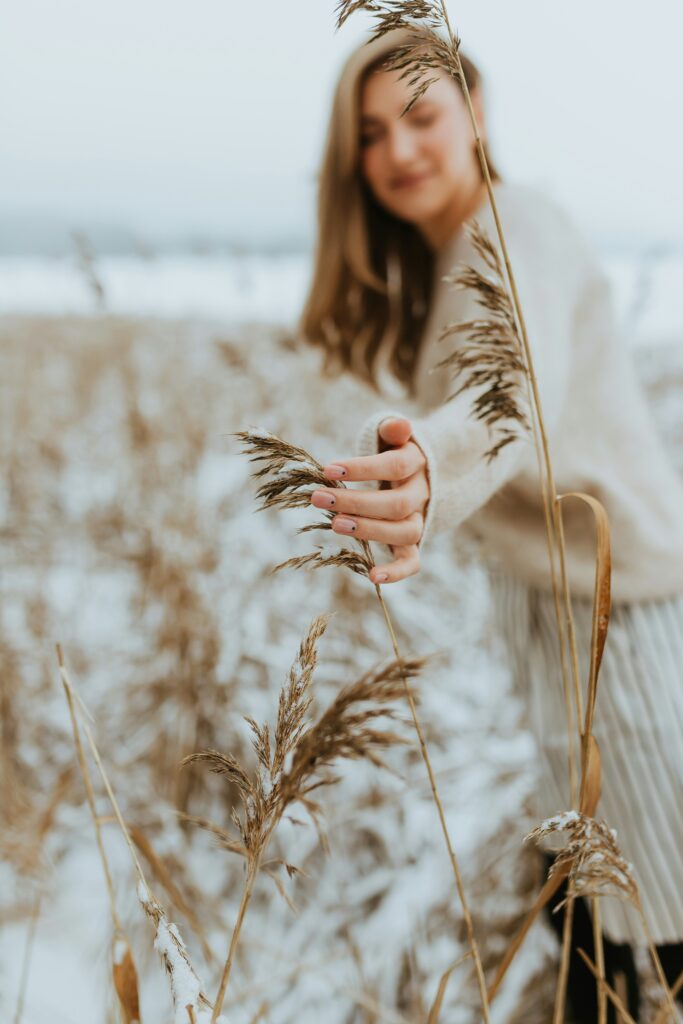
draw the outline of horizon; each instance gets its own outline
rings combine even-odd
[[[0,44],[0,85],[7,100],[0,109],[4,183],[0,195],[0,251],[29,250],[29,237],[69,231],[126,235],[157,246],[182,237],[259,248],[310,245],[315,225],[315,182],[333,88],[342,62],[367,33],[369,20],[362,14],[335,33],[332,1],[300,0],[289,8],[274,0],[262,0],[257,26],[252,10],[205,0],[191,12],[178,0],[150,0],[141,8],[126,0],[113,7],[71,0],[54,7],[45,0],[27,0],[8,20]],[[598,9],[581,0],[569,11],[552,8],[538,0],[522,0],[513,11],[501,0],[482,9],[477,3],[451,4],[452,21],[466,51],[482,67],[493,152],[505,175],[551,191],[592,237],[644,238],[661,242],[683,240],[683,210],[677,196],[677,182],[683,173],[683,141],[675,130],[683,81],[677,46],[683,13],[654,0],[643,24],[636,4],[606,0]]]

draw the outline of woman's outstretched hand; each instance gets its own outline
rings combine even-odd
[[[331,527],[335,532],[368,541],[377,541],[391,547],[395,558],[390,564],[374,566],[369,577],[373,583],[396,582],[420,571],[418,544],[423,532],[425,511],[430,495],[425,455],[419,446],[411,440],[412,426],[406,418],[386,418],[379,426],[379,437],[388,448],[375,455],[338,460],[324,467],[325,477],[347,481],[362,481],[375,480],[384,482],[379,490],[322,488],[312,492],[311,501],[317,507],[335,511]]]

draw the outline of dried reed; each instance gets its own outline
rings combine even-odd
[[[337,29],[356,10],[365,10],[375,18],[377,29],[373,38],[379,37],[397,27],[413,33],[409,42],[387,57],[384,67],[401,71],[401,78],[407,77],[414,90],[403,114],[430,84],[425,78],[431,68],[438,66],[447,71],[461,86],[475,138],[475,144],[495,223],[510,292],[510,303],[519,328],[541,484],[552,587],[554,597],[565,699],[570,756],[571,801],[576,801],[572,755],[573,733],[565,643],[565,618],[574,685],[575,709],[579,723],[582,718],[578,658],[566,562],[564,535],[559,497],[556,488],[539,393],[525,321],[498,211],[485,152],[459,52],[460,40],[451,27],[445,3],[439,0],[338,0]],[[492,292],[485,278],[470,275],[469,280],[482,296],[483,304],[496,316],[485,332],[481,325],[475,328],[480,348],[482,337],[500,339],[501,311],[499,291]],[[488,354],[490,375],[471,375],[470,380],[479,384],[488,378],[491,382],[491,393],[483,405],[475,402],[475,410],[492,419],[501,408],[511,409],[508,392],[502,404],[495,401],[496,371],[503,361],[510,367],[510,353],[504,352],[496,362]],[[506,961],[506,971],[534,917],[530,916],[512,945]],[[486,261],[494,250],[488,241],[481,237],[478,243]],[[581,734],[584,751],[595,745],[593,738]],[[562,588],[561,598],[555,563],[556,553],[559,557]],[[587,761],[584,756],[582,786],[585,790]],[[538,899],[531,913],[535,917],[543,905]],[[554,1022],[558,1024],[563,1014],[563,1007],[558,1007]],[[490,457],[501,450],[501,442],[486,454]],[[516,329],[511,336],[505,335],[506,342],[516,342]],[[505,433],[501,441],[507,443],[515,438]],[[437,34],[438,28],[446,31],[446,41]],[[494,993],[502,979],[500,971]],[[544,901],[550,896],[547,890],[542,896]],[[564,602],[564,620],[560,600]]]
[[[558,875],[562,878],[568,875],[567,897],[558,904],[558,908],[579,896],[594,897],[613,896],[628,902],[635,908],[639,915],[655,970],[666,995],[669,1010],[674,1021],[678,1021],[678,1015],[642,906],[639,892],[631,864],[625,860],[618,846],[616,831],[610,828],[607,823],[576,811],[571,810],[545,820],[524,839],[538,841],[553,835],[566,833],[568,839],[557,854],[549,872],[549,878]],[[604,967],[600,973],[604,983]]]
[[[271,475],[257,490],[256,497],[262,502],[258,509],[310,507],[310,497],[314,489],[323,486],[327,487],[346,488],[345,482],[330,480],[324,476],[323,467],[311,454],[267,431],[247,430],[233,434],[242,442],[243,452],[250,455],[250,461],[266,463],[251,474],[257,479]],[[360,547],[360,552],[343,547],[333,554],[324,555],[322,547],[318,546],[315,551],[303,556],[297,556],[275,566],[272,572],[287,568],[342,566],[367,577],[374,563],[368,542],[352,537],[352,541]],[[304,533],[314,530],[331,530],[334,513],[324,512],[324,518],[301,528],[298,532]]]
[[[150,891],[129,830],[122,815],[86,718],[88,714],[68,675],[61,646],[56,644],[61,679],[68,703],[76,745],[89,803],[96,822],[96,829],[109,890],[113,917],[123,941],[114,947],[114,981],[118,997],[123,997],[122,1012],[130,1018],[137,1004],[137,980],[129,945],[123,934],[115,907],[114,892],[99,828],[99,821],[94,808],[94,793],[80,737],[80,729],[83,730],[118,823],[131,856],[138,881],[137,894],[143,909],[155,927],[155,946],[160,953],[170,981],[175,1011],[175,1024],[188,1024],[189,1020],[201,1024],[208,1024],[207,1013],[212,1007],[203,992],[176,925],[168,922],[161,905]],[[228,1024],[221,1017],[220,1024]],[[80,717],[80,727],[77,718],[77,710]],[[212,1018],[212,1024],[216,1024],[216,1018]]]
[[[164,859],[157,853],[147,835],[138,825],[128,823],[131,837],[137,848],[141,852],[157,879],[164,888],[173,904],[185,917],[199,939],[206,962],[211,965],[216,958],[208,943],[202,923],[195,909],[180,889],[173,877],[171,869]],[[190,817],[179,812],[181,818]]]
[[[491,273],[490,277],[475,267],[465,265],[455,274],[447,275],[442,279],[460,289],[470,289],[475,293],[476,299],[488,315],[472,320],[446,325],[440,331],[439,342],[455,334],[467,334],[467,343],[457,347],[435,366],[449,368],[456,379],[463,377],[463,383],[446,401],[452,400],[465,390],[483,388],[473,403],[472,416],[485,422],[492,432],[497,432],[501,439],[482,456],[489,462],[508,444],[522,436],[514,426],[499,426],[500,421],[515,424],[525,432],[530,432],[530,422],[521,403],[520,392],[525,382],[526,367],[523,358],[523,348],[515,318],[514,309],[504,282],[503,270],[497,250],[477,220],[473,219],[464,226],[469,239]]]
[[[256,493],[263,500],[262,508],[277,506],[282,508],[309,507],[312,490],[319,486],[322,478],[326,485],[331,482],[322,475],[323,466],[302,448],[292,445],[267,431],[242,431],[235,434],[242,442],[244,452],[251,455],[251,461],[261,461],[265,464],[253,475],[259,478],[272,474],[272,479],[266,481]],[[427,772],[462,909],[469,941],[474,960],[485,1022],[489,1021],[488,999],[483,968],[458,861],[450,835],[423,731],[406,671],[403,677],[406,698],[408,702],[421,753]],[[353,538],[362,548],[362,570],[358,566],[359,557],[352,551],[342,549],[330,558],[315,554],[290,559],[275,568],[330,565],[343,565],[367,577],[375,563],[368,542]],[[375,583],[375,589],[391,639],[396,662],[404,664],[391,618],[379,585]],[[332,513],[326,513],[327,519],[319,528],[331,529]],[[332,486],[345,487],[343,481],[333,481]],[[303,529],[317,528],[317,523]]]
[[[614,990],[606,981],[604,977],[604,971],[600,971],[598,967],[592,962],[583,949],[579,948],[578,952],[587,966],[596,978],[599,989],[608,997],[623,1020],[624,1024],[637,1024],[624,1005],[622,1001]]]
[[[125,1024],[139,1024],[139,1003],[137,973],[129,941],[117,910],[113,880],[103,840],[100,819],[97,812],[94,791],[80,736],[80,732],[75,709],[73,692],[66,674],[62,649],[58,643],[57,653],[63,687],[68,706],[76,752],[85,788],[87,801],[95,829],[98,849],[104,873],[109,900],[110,912],[113,924],[112,975],[115,989]]]
[[[310,796],[313,792],[337,781],[330,767],[339,760],[366,759],[378,767],[385,767],[381,753],[393,745],[405,742],[397,733],[375,726],[377,719],[391,719],[397,717],[392,705],[402,694],[405,677],[415,678],[425,662],[423,658],[392,662],[366,673],[354,682],[342,688],[329,706],[316,721],[308,722],[308,714],[313,698],[311,687],[318,658],[317,645],[329,622],[330,615],[320,615],[314,619],[290,670],[287,682],[280,692],[276,723],[272,732],[267,722],[260,725],[250,717],[245,718],[252,732],[252,746],[257,759],[256,771],[251,775],[234,755],[212,750],[195,753],[184,759],[183,764],[202,763],[236,787],[242,806],[241,814],[234,808],[231,819],[240,840],[230,843],[229,849],[245,857],[247,870],[243,893],[211,1018],[214,1024],[223,1004],[242,927],[265,851],[286,809],[296,801],[306,808],[322,839],[320,828],[321,806]],[[293,865],[285,864],[290,875],[298,870]]]

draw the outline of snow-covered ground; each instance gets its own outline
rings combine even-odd
[[[371,586],[342,569],[267,574],[273,564],[310,548],[311,534],[295,535],[308,514],[256,513],[250,466],[229,433],[250,426],[266,426],[326,461],[349,450],[358,423],[377,402],[355,379],[323,380],[317,354],[294,343],[289,332],[305,294],[308,261],[295,256],[104,258],[92,267],[106,303],[106,317],[95,316],[96,290],[74,261],[4,260],[0,263],[0,382],[4,489],[0,501],[3,536],[0,617],[4,727],[3,790],[11,826],[0,840],[0,1020],[13,1019],[31,901],[43,892],[22,1024],[113,1024],[109,909],[91,823],[78,774],[66,780],[36,866],[24,863],[64,771],[74,764],[69,724],[56,670],[54,642],[61,641],[76,683],[97,723],[97,735],[125,815],[145,832],[200,920],[194,924],[145,863],[151,882],[178,922],[208,993],[213,996],[241,892],[242,866],[200,830],[179,828],[174,806],[227,823],[231,799],[216,777],[177,773],[182,755],[210,745],[249,758],[243,714],[273,721],[280,686],[314,614],[336,611],[322,643],[315,707],[320,710],[343,682],[391,654],[389,636]],[[266,876],[258,885],[224,1011],[231,1024],[250,1024],[265,1001],[270,1024],[347,1024],[369,1020],[423,1021],[442,971],[464,951],[462,922],[421,761],[413,748],[388,757],[396,776],[359,763],[344,766],[341,783],[323,795],[331,853],[322,855],[314,829],[284,825],[273,854],[305,868],[306,876],[282,880],[300,908],[295,916]],[[488,967],[498,960],[535,886],[531,853],[522,848],[535,776],[533,750],[490,622],[486,577],[456,538],[434,537],[420,574],[385,593],[404,653],[443,652],[420,683],[421,714]],[[609,256],[618,309],[669,444],[682,464],[680,387],[683,380],[683,258]],[[112,824],[104,825],[120,907],[142,978],[142,1021],[167,1024],[171,1016],[168,988],[135,894],[129,855]],[[556,949],[542,923],[533,932],[494,1009],[495,1022],[547,1020],[547,996]],[[462,965],[449,982],[443,1024],[472,1024],[479,1019],[472,973]],[[110,812],[99,789],[99,813]],[[674,373],[666,385],[663,358]]]
[[[293,326],[302,307],[310,275],[310,256],[304,252],[275,255],[252,253],[198,255],[183,253],[148,256],[101,256],[84,273],[83,262],[75,258],[3,257],[0,261],[0,315],[22,314],[65,315],[88,315],[98,311],[100,301],[93,285],[93,276],[101,287],[104,306],[110,314],[174,318],[209,318],[234,326],[252,321]],[[621,250],[605,245],[598,252],[614,286],[615,298],[626,334],[636,342],[683,340],[683,249],[644,243],[639,250]]]

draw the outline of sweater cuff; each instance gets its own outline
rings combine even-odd
[[[355,450],[358,456],[367,456],[377,454],[380,450],[378,433],[379,427],[386,418],[408,418],[404,412],[392,410],[384,410],[370,416],[363,424],[356,440]],[[410,437],[420,448],[425,456],[430,495],[425,513],[422,534],[417,546],[420,551],[432,523],[434,503],[433,499],[436,483],[436,463],[431,444],[421,429],[414,430]],[[380,548],[387,553],[388,557],[392,557],[390,546],[379,544]],[[379,490],[379,482],[373,481],[373,487]]]
[[[406,418],[404,413],[390,410],[384,410],[370,416],[363,424],[357,437],[355,446],[356,454],[363,457],[379,453],[379,445],[378,430],[381,423],[384,419],[391,418]]]

